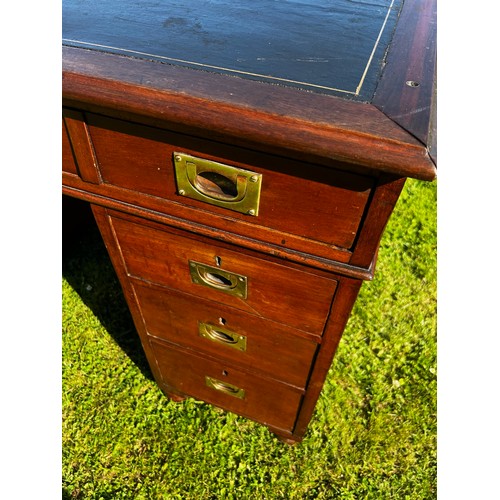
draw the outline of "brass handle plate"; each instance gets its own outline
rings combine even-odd
[[[243,299],[247,299],[247,277],[215,267],[193,261],[189,261],[189,266],[192,283],[198,284],[221,291],[226,293]]]
[[[230,330],[207,323],[199,322],[199,335],[216,343],[237,349],[241,351],[246,351],[247,340],[246,336],[240,335]]]
[[[195,157],[184,153],[174,152],[174,167],[178,190],[180,195],[208,203],[213,205],[257,217],[259,210],[262,175],[254,172],[227,165],[213,161]]]
[[[223,382],[212,377],[206,376],[205,381],[207,386],[222,393],[227,394],[240,399],[244,399],[245,395],[245,390],[237,387],[233,385],[226,382]]]

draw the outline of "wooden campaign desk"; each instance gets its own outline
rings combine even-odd
[[[152,372],[163,391],[175,401],[191,396],[263,423],[284,440],[294,443],[303,437],[360,286],[373,275],[379,242],[407,176],[430,181],[435,178],[435,4],[432,0],[322,1],[164,1],[156,2],[63,0],[63,194],[89,202],[122,286]]]

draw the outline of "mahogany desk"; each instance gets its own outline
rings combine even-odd
[[[135,0],[63,1],[63,194],[89,202],[122,286],[152,372],[163,391],[174,400],[194,397],[263,423],[284,440],[294,443],[303,437],[360,286],[373,276],[379,241],[407,176],[430,181],[435,178],[435,40],[436,8],[434,0],[318,1],[213,0],[140,2]]]

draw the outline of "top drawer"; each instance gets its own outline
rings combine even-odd
[[[350,254],[347,250],[353,245],[373,184],[371,178],[248,150],[172,132],[95,115],[89,114],[87,118],[89,132],[103,182],[125,189],[149,195],[143,199],[144,203],[156,203],[152,208],[217,228],[261,240],[284,247],[342,261],[348,262]],[[255,173],[261,183],[258,210],[246,209],[244,213],[234,210],[228,204],[212,203],[210,199],[236,199],[246,188],[231,174],[214,172],[212,168],[206,166],[206,160],[246,172]],[[192,185],[206,196],[196,200],[188,193],[182,196],[184,190],[175,174],[176,153],[187,154],[179,163],[193,167],[190,173]],[[252,182],[240,175],[240,181],[248,186]]]

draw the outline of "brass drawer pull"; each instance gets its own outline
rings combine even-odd
[[[207,265],[193,261],[189,261],[190,274],[193,283],[198,284],[221,291],[240,298],[247,299],[247,278],[241,275],[220,269],[220,268]]]
[[[226,383],[213,378],[206,375],[205,380],[207,386],[218,391],[232,396],[241,399],[245,398],[245,390],[237,387],[231,384]]]
[[[246,337],[238,334],[227,329],[212,325],[208,323],[199,322],[199,335],[204,338],[206,338],[214,342],[234,348],[242,351],[246,351]]]
[[[174,166],[179,194],[194,199],[242,213],[254,216],[258,216],[262,175],[254,172],[181,153],[174,153]]]

